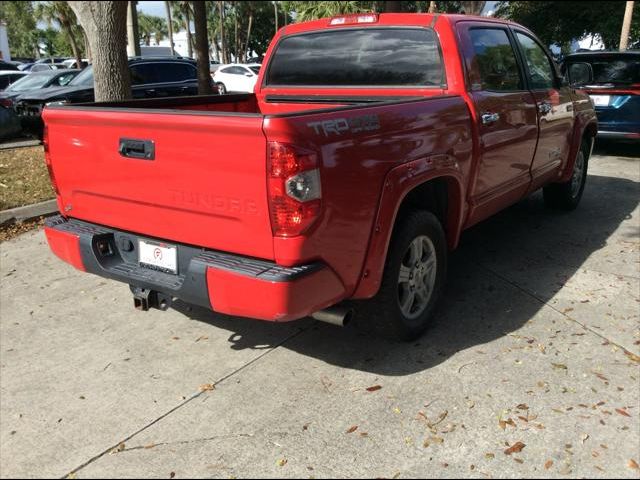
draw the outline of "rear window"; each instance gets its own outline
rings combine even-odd
[[[593,70],[594,78],[592,83],[597,84],[604,84],[627,85],[640,83],[640,55],[632,56],[620,56],[616,57],[590,58],[579,57],[569,60],[568,63],[573,63],[582,62],[591,64]]]
[[[409,87],[413,86],[440,87],[443,83],[443,67],[436,37],[432,29],[416,28],[362,28],[360,29],[327,31],[287,37],[280,41],[269,66],[266,82],[268,86],[324,86],[347,87],[353,86],[388,87]]]

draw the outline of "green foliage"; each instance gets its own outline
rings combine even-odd
[[[140,40],[145,45],[150,46],[152,37],[157,44],[168,36],[168,29],[166,19],[161,17],[149,15],[139,12],[138,15],[138,28]]]
[[[33,2],[27,1],[0,1],[0,19],[7,23],[8,38],[12,56],[19,57],[31,57],[35,55],[37,44],[36,25]]]
[[[599,35],[607,49],[617,49],[619,42],[620,34],[625,8],[626,1],[587,2],[577,1],[503,1],[499,3],[496,15],[518,22],[532,30],[547,45],[556,44],[567,50],[571,41],[589,35]],[[631,25],[630,44],[640,42],[640,2],[636,2],[633,15],[635,20]]]

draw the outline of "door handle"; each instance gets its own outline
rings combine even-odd
[[[481,120],[483,125],[487,125],[492,124],[496,122],[500,119],[500,114],[498,113],[490,113],[486,112],[481,115]]]
[[[154,160],[155,158],[155,145],[153,140],[143,140],[124,138],[120,138],[119,143],[119,152],[121,156],[135,159]]]
[[[540,113],[540,114],[545,115],[551,112],[552,111],[552,107],[550,103],[545,101],[539,104],[538,109]]]

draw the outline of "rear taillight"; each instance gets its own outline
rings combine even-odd
[[[313,152],[289,145],[276,142],[268,142],[268,185],[270,216],[273,234],[277,236],[286,237],[301,235],[317,220],[321,211],[321,185],[318,155]]]
[[[43,131],[43,139],[42,139],[44,150],[45,161],[50,178],[53,187],[55,191],[56,195],[59,195],[59,190],[55,178],[55,176],[53,172],[50,154],[49,147],[49,138],[48,127],[49,126],[45,125]]]

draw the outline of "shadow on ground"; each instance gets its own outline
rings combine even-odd
[[[409,374],[431,368],[460,351],[495,340],[522,327],[540,310],[595,251],[601,249],[622,221],[629,218],[640,197],[640,183],[625,179],[591,175],[582,202],[577,211],[560,213],[545,209],[541,193],[537,193],[464,233],[460,247],[451,257],[447,292],[432,327],[423,338],[414,343],[398,344],[367,336],[349,325],[343,329],[305,319],[297,324],[306,332],[287,341],[283,347],[337,366],[384,375],[396,376]],[[274,346],[265,344],[265,330],[279,329],[286,326],[217,315],[212,312],[178,303],[175,308],[192,318],[234,332],[228,337],[232,349],[259,349]],[[508,276],[527,276],[527,290],[535,293],[535,298],[512,285],[498,272],[508,272]],[[627,235],[637,238],[637,231]]]

